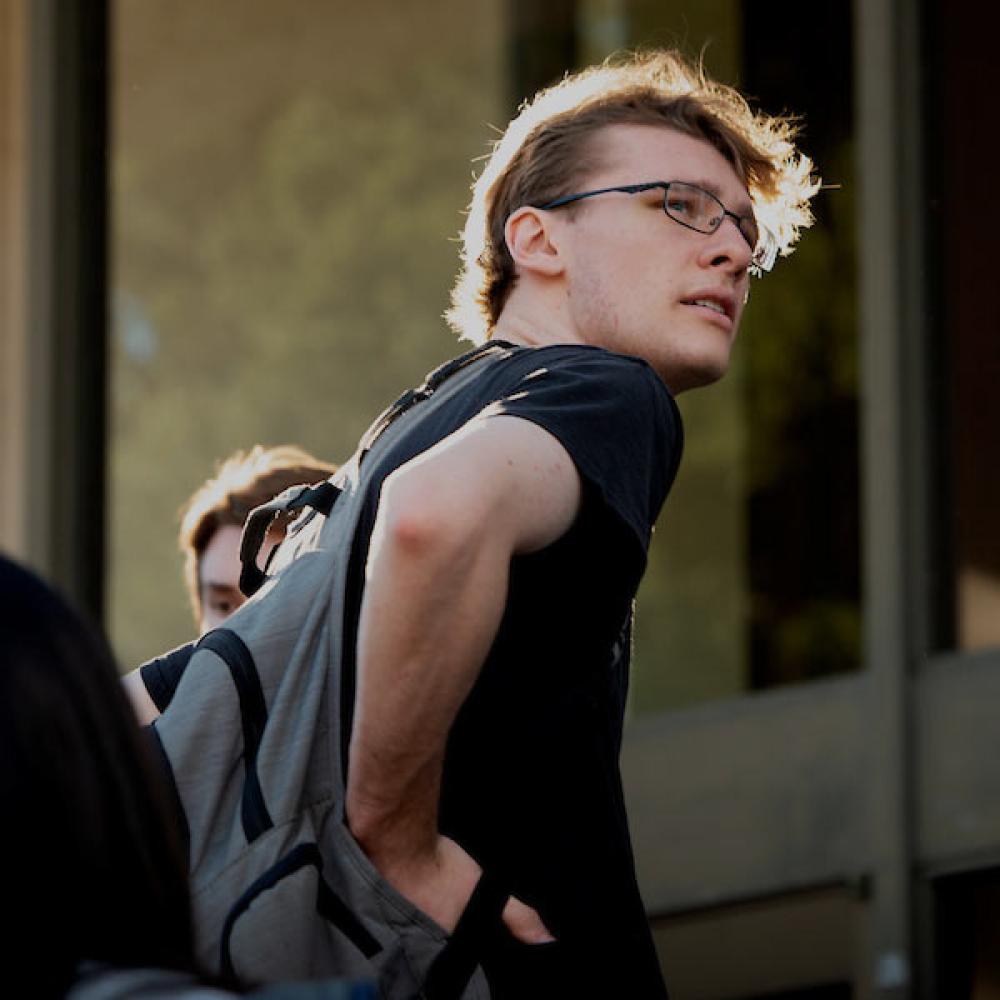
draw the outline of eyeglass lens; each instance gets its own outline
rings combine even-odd
[[[664,211],[673,219],[688,227],[707,234],[714,233],[721,225],[727,213],[721,202],[712,194],[698,187],[680,182],[671,182],[664,193]],[[758,226],[752,217],[734,217],[742,234],[752,250],[756,250],[759,238]]]

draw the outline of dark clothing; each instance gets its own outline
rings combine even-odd
[[[558,439],[572,458],[583,482],[583,506],[570,532],[545,550],[513,560],[506,609],[493,647],[449,737],[443,776],[440,827],[485,866],[509,876],[514,893],[538,910],[558,942],[545,948],[497,943],[511,996],[537,995],[663,997],[665,992],[636,883],[618,766],[628,675],[632,602],[643,571],[652,526],[676,473],[682,446],[681,420],[668,390],[645,362],[595,348],[565,345],[531,349],[517,347],[428,420],[418,421],[379,462],[356,536],[348,580],[345,648],[353,651],[363,591],[365,563],[381,485],[386,475],[471,420],[506,414],[533,421]],[[353,676],[354,664],[349,657],[345,674]],[[521,983],[513,968],[525,968]]]
[[[158,710],[162,713],[171,701],[196,647],[197,642],[190,642],[141,665],[140,676],[151,699]]]
[[[79,968],[77,979],[66,996],[66,1000],[134,1000],[138,997],[148,1000],[230,1000],[239,996],[251,997],[257,1000],[376,1000],[376,987],[371,983],[343,980],[320,980],[272,985],[237,993],[221,987],[204,983],[193,973],[162,969],[135,967],[115,967],[99,963],[85,963]]]
[[[666,994],[636,882],[618,765],[629,668],[632,604],[645,564],[652,527],[675,476],[682,451],[682,427],[677,407],[661,380],[644,361],[591,347],[564,345],[533,349],[504,345],[510,354],[424,420],[419,418],[378,461],[353,544],[347,584],[345,615],[344,712],[353,709],[354,655],[369,544],[383,478],[471,420],[510,414],[536,423],[559,440],[574,462],[583,483],[581,511],[567,534],[540,552],[513,559],[506,609],[494,644],[448,738],[442,790],[440,827],[483,865],[508,877],[513,893],[537,909],[557,940],[554,945],[526,946],[500,931],[483,962],[495,996],[529,1000],[535,996],[663,998]],[[141,668],[143,680],[159,708],[167,705],[188,661],[181,649]],[[345,758],[351,718],[344,718],[342,730]]]

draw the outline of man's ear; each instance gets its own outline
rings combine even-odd
[[[546,276],[555,276],[563,270],[565,262],[553,237],[551,217],[546,211],[525,205],[512,213],[505,224],[505,239],[515,265],[519,270],[530,271]]]

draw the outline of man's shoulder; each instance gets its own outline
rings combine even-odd
[[[534,346],[519,345],[500,339],[486,342],[504,353],[505,359],[513,364],[529,364],[533,361],[545,362],[563,367],[578,367],[582,370],[601,367],[625,371],[642,372],[656,377],[652,367],[641,357],[616,352],[601,346],[575,343],[557,343]]]
[[[496,349],[503,352],[499,364],[493,368],[494,378],[487,380],[493,388],[511,389],[523,381],[523,388],[549,386],[569,391],[579,389],[585,393],[613,397],[617,395],[635,404],[655,403],[673,411],[671,392],[652,368],[643,358],[614,352],[599,346],[575,344],[556,344],[533,347],[526,347],[495,340]]]

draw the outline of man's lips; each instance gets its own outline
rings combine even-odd
[[[713,289],[697,292],[683,299],[681,304],[701,310],[710,316],[716,317],[730,329],[735,321],[736,305],[734,296],[725,292]]]

